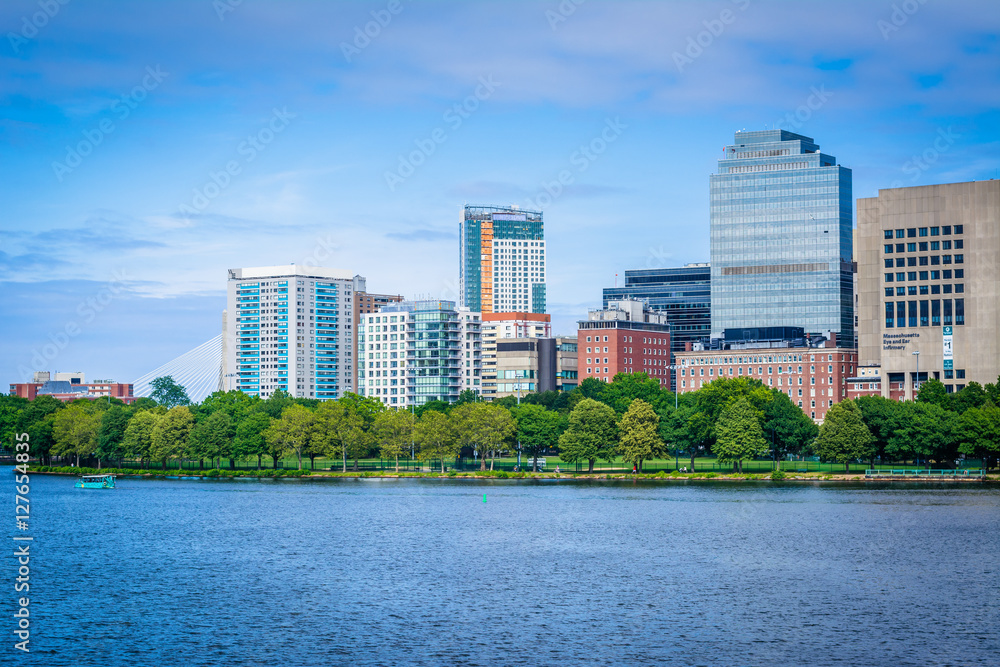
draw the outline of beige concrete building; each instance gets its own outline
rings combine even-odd
[[[550,314],[522,312],[492,312],[483,314],[481,335],[482,349],[482,394],[487,401],[497,397],[497,354],[496,349],[497,341],[501,339],[524,338],[547,338],[551,336],[551,318]]]
[[[902,398],[910,399],[921,381],[940,378],[949,392],[958,391],[973,380],[981,384],[996,381],[1000,370],[1000,181],[994,180],[880,190],[878,197],[858,199],[858,244],[859,363],[864,366],[880,366],[882,395],[888,396],[892,388],[903,384]]]
[[[493,398],[501,398],[512,395],[550,391],[569,391],[576,387],[578,382],[577,341],[576,337],[526,338],[505,338],[495,342],[495,373],[496,383]]]

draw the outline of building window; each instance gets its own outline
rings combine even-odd
[[[889,239],[893,238],[893,234],[892,230],[884,230],[884,237],[885,239]]]
[[[956,369],[955,373],[956,379],[965,379],[966,375],[964,369]]]
[[[955,299],[955,325],[960,326],[965,324],[964,309],[964,299]]]
[[[952,299],[943,300],[943,324],[946,326],[953,324],[952,303]]]
[[[912,328],[917,327],[918,316],[917,311],[917,305],[918,305],[916,301],[908,301],[908,326]]]
[[[896,229],[895,232],[895,236],[897,239],[900,238],[904,238],[905,233],[905,229]]]
[[[890,255],[893,251],[893,245],[891,244],[885,244],[884,247],[884,252]]]

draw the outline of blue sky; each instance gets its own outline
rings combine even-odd
[[[780,127],[809,135],[854,172],[854,197],[873,196],[879,188],[995,178],[1000,120],[1000,9],[994,1],[833,2],[738,0],[715,2],[516,2],[281,2],[212,0],[129,3],[86,0],[8,0],[0,8],[0,193],[0,379],[14,383],[33,370],[84,370],[88,376],[130,381],[219,333],[227,268],[311,261],[363,274],[371,291],[456,299],[458,218],[463,204],[544,204],[549,261],[548,299],[557,332],[567,333],[624,270],[708,260],[708,177],[735,130]],[[573,179],[556,197],[539,197],[564,169]],[[599,154],[583,155],[610,123],[618,128]]]

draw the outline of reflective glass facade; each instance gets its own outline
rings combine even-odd
[[[852,171],[837,164],[835,157],[821,153],[811,138],[782,130],[736,132],[734,144],[725,147],[718,173],[710,175],[711,263],[711,336],[720,338],[726,328],[786,326],[803,327],[807,333],[835,332],[840,340],[854,340],[852,252]]]

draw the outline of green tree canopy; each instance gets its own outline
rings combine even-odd
[[[125,457],[141,461],[150,458],[153,444],[153,431],[161,416],[152,410],[144,410],[136,413],[130,420],[126,429],[123,444],[123,453]]]
[[[150,453],[150,458],[161,461],[166,470],[167,460],[182,458],[188,448],[188,441],[190,433],[194,426],[194,417],[187,406],[177,406],[168,410],[157,422],[152,431],[152,441]]]
[[[86,401],[74,401],[64,409],[55,413],[53,424],[54,445],[51,452],[60,456],[75,455],[78,466],[80,456],[89,456],[95,452],[97,445],[97,435],[101,420],[101,414],[87,409]]]
[[[312,440],[316,438],[317,420],[313,412],[306,408],[298,405],[292,404],[285,408],[280,419],[273,420],[264,435],[270,449],[275,452],[279,451],[296,454],[298,464],[298,470],[303,470],[302,457],[309,447]]]
[[[571,410],[567,430],[559,437],[560,455],[561,460],[572,463],[583,461],[588,461],[588,471],[592,473],[595,459],[611,460],[614,458],[617,446],[617,422],[615,412],[611,407],[590,398],[584,398]]]
[[[741,473],[743,460],[762,456],[768,452],[768,442],[764,437],[760,422],[762,414],[751,402],[749,397],[741,394],[723,410],[715,427],[716,439],[714,450],[719,461],[727,463],[735,463]]]
[[[409,410],[387,410],[376,415],[373,428],[375,440],[378,444],[381,458],[395,459],[395,471],[399,472],[399,457],[408,455],[414,444],[415,417]]]
[[[861,411],[851,399],[834,404],[827,412],[823,423],[819,429],[819,434],[814,447],[818,455],[825,460],[834,461],[845,464],[845,471],[849,471],[849,463],[856,460],[867,460],[872,456],[874,439],[863,420]]]
[[[425,461],[440,459],[441,463],[441,471],[445,472],[445,457],[456,457],[460,448],[457,442],[455,430],[448,415],[435,411],[427,411],[421,417],[415,428],[415,439],[419,447],[418,454],[419,459]]]
[[[251,412],[243,417],[237,425],[233,442],[233,450],[234,456],[241,458],[257,456],[257,468],[261,469],[261,458],[270,451],[264,434],[271,424],[271,418],[261,410]]]
[[[513,411],[517,424],[517,438],[523,452],[532,462],[532,472],[537,470],[537,459],[542,452],[548,449],[555,449],[558,445],[558,439],[568,422],[565,422],[561,415],[538,404],[522,404]]]
[[[193,459],[201,460],[206,458],[212,461],[232,455],[232,442],[234,431],[230,414],[226,411],[220,409],[210,414],[195,425],[190,434],[188,445],[188,456]]]
[[[663,454],[665,450],[665,445],[659,434],[659,416],[650,404],[638,398],[633,400],[628,409],[622,417],[619,426],[620,448],[623,460],[635,464],[638,472],[642,472],[643,462]]]
[[[191,402],[184,387],[178,384],[170,375],[156,378],[151,383],[152,392],[151,397],[160,405],[164,406],[169,409],[174,407],[189,405]]]

